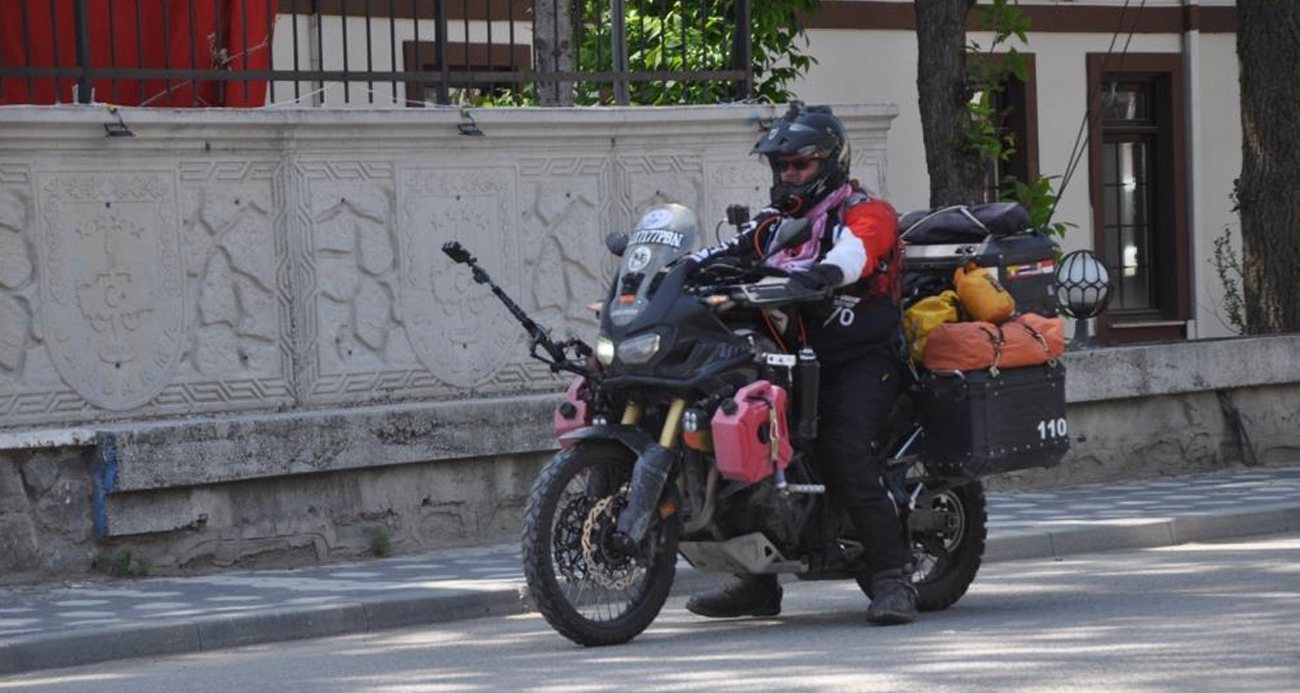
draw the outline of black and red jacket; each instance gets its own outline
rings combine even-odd
[[[812,346],[820,359],[831,364],[842,362],[896,339],[900,316],[899,306],[902,287],[902,254],[900,248],[897,213],[887,201],[870,195],[852,182],[851,187],[841,203],[827,210],[822,233],[810,241],[815,247],[799,246],[765,258],[764,263],[794,272],[807,270],[818,264],[830,264],[839,269],[843,278],[831,303],[804,311],[802,324],[772,325],[776,337],[789,349],[792,342]],[[697,252],[693,257],[700,262],[717,255],[759,255],[761,247],[775,237],[773,231],[782,218],[776,210],[764,209],[746,230],[721,245]]]

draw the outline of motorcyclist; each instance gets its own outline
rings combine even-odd
[[[834,305],[786,331],[813,348],[822,364],[819,401],[819,434],[816,443],[816,463],[834,498],[844,506],[864,546],[874,596],[867,613],[868,623],[883,625],[912,622],[917,616],[916,593],[907,570],[911,559],[895,505],[881,479],[885,464],[878,450],[884,421],[898,393],[904,370],[897,349],[900,285],[897,214],[887,202],[864,191],[849,178],[850,152],[847,132],[828,106],[805,107],[796,102],[756,144],[751,152],[765,157],[772,170],[771,206],[762,210],[744,231],[723,244],[697,252],[691,259],[700,265],[727,255],[761,257],[782,222],[791,218],[807,218],[813,226],[811,241],[765,258],[765,264],[790,271],[793,280],[813,289],[833,289]],[[782,590],[775,575],[739,575],[719,589],[693,596],[687,603],[688,610],[706,617],[767,616],[779,614]]]

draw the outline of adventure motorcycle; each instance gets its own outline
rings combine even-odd
[[[789,573],[806,580],[853,579],[871,596],[862,547],[847,516],[822,483],[814,456],[818,367],[813,351],[783,352],[769,330],[772,319],[828,298],[761,264],[730,261],[694,266],[686,255],[695,248],[699,229],[693,211],[670,203],[647,210],[631,236],[611,235],[606,245],[623,260],[600,310],[600,333],[594,349],[576,338],[557,344],[497,287],[465,249],[453,241],[442,248],[456,262],[470,264],[477,282],[489,285],[531,335],[531,355],[576,376],[554,418],[562,450],[543,468],[529,495],[524,519],[523,554],[526,579],[537,608],[560,634],[585,646],[627,642],[649,626],[669,596],[679,551],[696,569],[729,573]],[[986,541],[985,493],[980,482],[947,465],[929,464],[924,455],[924,433],[908,393],[903,395],[890,418],[886,480],[913,549],[913,578],[921,611],[945,609],[964,595],[979,569]],[[782,223],[771,252],[803,243],[810,234],[806,221]]]

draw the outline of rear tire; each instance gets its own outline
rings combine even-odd
[[[652,525],[636,556],[624,556],[607,542],[624,504],[635,458],[630,449],[604,441],[589,441],[561,451],[542,469],[529,495],[524,519],[523,540],[524,573],[532,598],[546,621],[563,636],[583,646],[613,645],[629,641],[649,626],[666,602],[675,574],[678,525],[675,515]]]
[[[987,538],[987,519],[986,498],[982,484],[977,479],[956,485],[942,485],[922,493],[917,499],[916,507],[939,511],[952,519],[952,525],[944,530],[911,531],[914,567],[912,581],[918,592],[918,610],[923,611],[936,611],[948,608],[965,594],[980,568]],[[873,597],[869,575],[857,578],[858,585],[868,597]]]

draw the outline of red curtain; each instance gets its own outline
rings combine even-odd
[[[117,0],[111,4],[102,0],[86,1],[92,67],[100,68],[226,69],[232,72],[270,69],[270,35],[274,22],[275,0]],[[77,67],[74,0],[5,0],[0,3],[0,66]],[[96,102],[163,107],[257,107],[265,104],[266,80],[239,81],[135,79],[110,80],[101,78],[92,81]],[[47,104],[72,102],[76,77],[0,77],[0,104]]]

